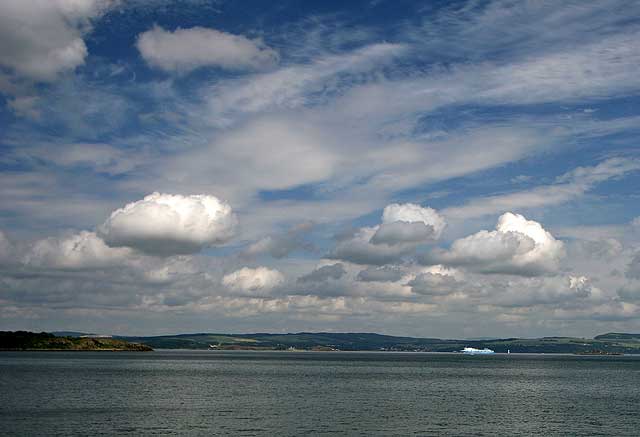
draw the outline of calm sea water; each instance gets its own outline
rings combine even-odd
[[[640,357],[600,357],[533,355],[464,356],[455,354],[243,352],[183,351],[158,351],[149,353],[105,352],[0,352],[0,435],[157,435],[180,434],[209,435],[315,435],[322,434],[361,435],[640,435]]]

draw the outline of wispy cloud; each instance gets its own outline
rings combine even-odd
[[[486,215],[496,214],[509,210],[532,209],[562,204],[576,199],[585,194],[599,183],[612,179],[623,177],[629,173],[640,170],[640,161],[636,159],[611,158],[591,167],[579,167],[557,178],[553,184],[539,186],[526,190],[500,195],[476,198],[461,206],[445,208],[442,212],[445,216],[460,219],[466,219]]]
[[[469,1],[437,5],[399,4],[391,17],[376,16],[382,8],[368,2],[333,6],[304,4],[294,11],[239,9],[225,3],[157,1],[151,9],[146,2],[55,1],[29,4],[9,0],[0,6],[0,223],[0,325],[22,326],[21,317],[38,317],[51,324],[90,319],[107,330],[116,324],[149,332],[170,326],[204,329],[378,329],[381,323],[392,330],[464,335],[453,319],[500,333],[599,330],[616,320],[627,329],[639,329],[636,269],[639,235],[631,220],[640,214],[633,190],[639,179],[637,150],[640,47],[639,5],[632,1],[564,2]]]

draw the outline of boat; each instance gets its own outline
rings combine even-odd
[[[465,347],[461,352],[465,354],[472,355],[485,355],[492,354],[496,353],[492,350],[487,348],[482,349],[478,349],[470,347]]]

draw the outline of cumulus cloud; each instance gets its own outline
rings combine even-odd
[[[434,238],[438,238],[446,226],[445,220],[434,209],[410,203],[402,204],[394,204],[389,205],[384,208],[382,216],[382,224],[388,224],[398,222],[417,223],[421,222],[432,227],[434,232]]]
[[[142,56],[149,65],[171,72],[186,72],[205,66],[214,66],[230,70],[238,70],[247,69],[254,70],[274,66],[280,58],[277,52],[259,40],[251,40],[241,35],[236,35],[208,28],[196,27],[185,29],[179,28],[172,32],[156,26],[154,28],[139,35],[136,45]]]
[[[628,278],[636,279],[640,279],[640,251],[636,252],[629,264],[625,273]]]
[[[610,260],[618,256],[623,253],[623,246],[621,242],[614,238],[599,238],[595,240],[574,240],[567,244],[568,254],[574,258],[581,258],[585,257],[593,259],[597,259]]]
[[[24,258],[24,263],[28,266],[43,268],[51,268],[75,270],[105,268],[123,265],[132,254],[131,250],[127,248],[114,248],[109,246],[93,232],[83,231],[66,237],[56,238],[49,238],[37,241],[28,251]]]
[[[9,69],[17,75],[40,81],[51,81],[61,72],[71,70],[84,63],[88,51],[82,35],[90,28],[90,21],[100,16],[116,2],[105,0],[38,0],[26,2],[21,0],[5,0],[0,3],[0,65]]]
[[[410,222],[400,221],[381,225],[371,239],[371,243],[376,244],[386,244],[393,245],[395,244],[429,240],[434,234],[434,230],[432,226],[419,222],[410,223]]]
[[[19,97],[5,99],[9,110],[41,121],[25,148],[25,125],[9,126],[7,140],[33,157],[8,166],[0,184],[5,223],[16,236],[74,222],[79,228],[103,222],[105,200],[141,190],[217,194],[245,212],[246,254],[283,258],[307,243],[297,233],[275,231],[286,224],[312,218],[323,224],[312,238],[322,248],[326,229],[368,213],[407,193],[442,190],[441,206],[450,206],[468,180],[445,187],[434,183],[492,168],[543,152],[613,134],[623,151],[638,125],[637,118],[599,120],[580,111],[585,106],[605,104],[609,92],[624,96],[638,89],[637,24],[625,22],[619,7],[599,6],[596,21],[569,12],[595,8],[544,6],[549,15],[531,14],[527,3],[517,23],[563,23],[542,33],[539,26],[503,26],[513,21],[512,5],[493,2],[476,8],[436,8],[424,17],[430,36],[406,39],[406,25],[396,39],[408,44],[367,44],[366,38],[343,40],[340,23],[317,21],[332,34],[328,42],[306,27],[304,40],[290,37],[287,23],[269,30],[287,50],[287,65],[261,74],[217,74],[215,83],[195,77],[187,97],[175,92],[169,82],[141,84],[133,79],[137,68],[105,66],[119,60],[109,57],[89,63],[87,74],[57,86],[29,88]],[[251,327],[337,327],[379,327],[381,318],[391,327],[419,332],[427,319],[435,331],[456,334],[480,326],[498,333],[500,325],[491,325],[497,306],[504,320],[523,321],[519,333],[544,332],[553,317],[566,335],[580,330],[570,327],[576,315],[587,318],[595,312],[628,317],[638,311],[593,309],[597,290],[621,290],[619,298],[640,301],[639,262],[632,260],[633,235],[622,225],[616,239],[578,242],[562,267],[576,276],[512,276],[556,272],[561,243],[521,228],[488,228],[435,253],[433,261],[449,264],[422,269],[409,263],[420,246],[442,236],[445,217],[464,218],[553,205],[579,198],[600,182],[621,177],[640,167],[636,159],[613,159],[565,174],[551,183],[504,194],[502,171],[470,190],[481,196],[457,209],[436,211],[416,205],[388,205],[381,220],[338,242],[332,255],[347,261],[325,266],[303,256],[253,269],[230,247],[228,256],[169,257],[141,256],[133,248],[155,255],[187,254],[228,239],[208,211],[201,215],[182,205],[136,202],[126,214],[126,207],[96,231],[40,241],[28,249],[28,264],[0,270],[0,308],[33,301],[35,310],[64,307],[88,315],[86,305],[114,311],[105,324],[161,330],[169,318],[173,326],[209,326],[213,322],[241,329]],[[32,0],[18,7],[48,18],[28,20],[18,32],[7,9],[18,1],[0,3],[0,91],[17,86],[17,76],[48,81],[86,61],[86,19],[74,19],[64,6],[98,4],[83,0]],[[138,48],[151,67],[177,74],[208,66],[231,70],[256,70],[277,63],[275,51],[257,41],[209,29],[156,29],[139,35]],[[161,103],[163,115],[141,116],[143,131],[134,126],[117,132],[98,107],[114,106],[108,113],[128,117],[111,93],[120,97],[145,95],[144,101]],[[7,243],[0,233],[0,256],[23,260],[22,244]],[[505,116],[497,122],[488,111],[456,111],[461,106],[504,105]],[[67,132],[63,147],[38,147],[47,132]],[[513,105],[535,102],[557,102],[544,114],[533,114]],[[80,143],[102,133],[128,147]],[[149,152],[149,165],[131,173],[141,158],[130,159],[140,145]],[[70,100],[92,102],[81,112],[64,110],[78,105],[52,103],[54,99]],[[70,113],[61,129],[50,126],[49,114]],[[514,182],[531,184],[550,175],[534,172]],[[432,68],[416,68],[415,54],[434,60]],[[479,30],[472,21],[456,21],[459,13],[479,18],[484,23]],[[28,41],[7,60],[7,47],[17,41]],[[141,16],[138,6],[134,15],[123,9],[124,23]],[[577,307],[582,311],[560,315],[555,310]],[[59,48],[69,57],[48,56]],[[59,313],[48,320],[69,322]],[[201,231],[213,220],[217,230]],[[291,281],[278,276],[273,268],[281,270]],[[496,20],[483,18],[488,8]],[[31,173],[10,170],[34,167]],[[605,212],[592,219],[607,221]],[[604,195],[617,188],[607,184]],[[311,324],[322,317],[327,324]],[[7,83],[2,74],[14,74]],[[59,29],[61,38],[50,37]]]
[[[467,237],[454,241],[448,251],[435,251],[424,258],[428,261],[434,261],[452,265],[461,265],[473,270],[485,273],[498,273],[531,276],[553,272],[557,271],[560,259],[566,254],[563,243],[557,240],[536,221],[527,220],[524,216],[507,212],[500,217],[494,231],[483,230]]]
[[[382,223],[371,240],[372,244],[387,244],[391,245],[405,243],[412,243],[429,240],[433,240],[438,239],[446,225],[445,221],[434,209],[420,206],[415,204],[408,203],[406,204],[392,204],[385,207],[383,211],[382,219]]]
[[[357,278],[358,281],[365,282],[396,282],[402,279],[404,274],[400,268],[396,266],[384,266],[382,267],[370,267],[359,272]]]
[[[506,280],[498,285],[498,293],[489,294],[493,301],[492,305],[510,307],[528,307],[540,305],[560,305],[566,307],[577,307],[589,303],[599,303],[604,302],[606,298],[602,290],[594,286],[589,278],[585,276],[569,276],[519,278],[515,280]]]
[[[339,259],[362,265],[383,265],[393,263],[403,256],[407,254],[412,250],[413,246],[402,245],[372,244],[371,240],[379,229],[378,227],[362,227],[351,237],[338,243],[328,256],[330,259]]]
[[[254,294],[266,294],[283,283],[285,278],[283,274],[279,271],[260,266],[255,268],[244,267],[224,276],[222,280],[223,285],[235,292]]]
[[[237,223],[236,217],[229,205],[215,197],[210,195],[180,195],[162,194],[156,192],[139,201],[133,202],[115,211],[111,215],[99,229],[99,234],[110,247],[130,247],[151,255],[167,256],[171,255],[195,253],[206,247],[226,242],[233,236]]]
[[[334,279],[335,280],[339,279],[347,273],[342,263],[335,263],[337,264],[325,265],[320,267],[305,275],[300,277],[298,281],[303,283],[306,282],[319,282],[326,281],[330,279]]]
[[[350,238],[338,243],[329,256],[335,259],[341,259],[358,264],[382,265],[394,262],[400,257],[412,251],[418,244],[438,239],[446,225],[445,221],[434,209],[413,204],[391,204],[385,207],[383,211],[381,224],[373,227],[362,227]]]
[[[436,296],[441,295],[447,295],[455,292],[462,288],[460,283],[461,273],[455,269],[446,267],[441,265],[434,265],[424,269],[411,280],[407,283],[411,288],[413,292],[422,295]]]
[[[303,235],[311,230],[313,223],[309,222],[305,222],[289,229],[286,233],[278,235],[272,235],[264,237],[253,243],[243,252],[243,255],[250,256],[264,254],[268,254],[275,258],[281,258],[285,257],[291,252],[300,248],[308,248],[312,246],[303,240]]]
[[[588,277],[584,276],[569,276],[568,281],[569,279],[569,289],[574,290],[577,295],[582,297],[586,297],[590,296],[594,287],[592,286],[591,282]]]
[[[617,292],[618,296],[625,302],[640,302],[640,282],[636,281],[628,283],[621,287]]]

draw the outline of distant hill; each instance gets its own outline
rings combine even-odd
[[[330,348],[344,350],[379,350],[383,349],[394,350],[413,350],[424,349],[425,344],[440,343],[447,340],[423,338],[400,337],[369,333],[302,333],[274,334],[267,333],[245,334],[226,334],[206,333],[148,337],[117,337],[130,341],[138,342],[149,345],[155,348],[200,349],[207,349],[212,345],[221,349],[285,349],[289,348],[302,349],[311,349],[315,347]]]
[[[509,351],[513,353],[580,353],[596,351],[619,353],[640,353],[640,336],[636,341],[632,338],[599,338],[603,336],[592,339],[565,337],[549,337],[529,339],[513,338],[480,340],[482,339],[466,340],[427,338],[401,337],[371,333],[353,333],[301,332],[299,333],[275,334],[267,333],[239,334],[202,333],[143,337],[117,337],[125,340],[145,344],[156,349],[208,349],[212,347],[216,349],[277,350],[295,349],[312,350],[377,351],[415,351],[448,352],[460,351],[463,347],[489,348],[499,353],[505,353]]]
[[[24,331],[0,331],[0,350],[67,350],[90,351],[102,351],[106,350],[119,351],[148,351],[153,350],[149,346],[141,344],[131,343],[121,339],[99,338],[62,337],[49,333],[36,333]]]
[[[58,337],[76,337],[89,336],[93,334],[89,333],[72,331],[55,331],[50,333]]]
[[[369,333],[348,333],[308,332],[277,334],[271,333],[237,334],[203,333],[140,337],[124,336],[111,338],[91,337],[79,337],[87,334],[76,332],[39,333],[18,331],[16,332],[0,332],[0,349],[5,350],[139,350],[164,349],[202,349],[241,350],[332,350],[355,351],[406,351],[451,352],[460,351],[463,347],[489,348],[499,353],[590,353],[598,352],[611,353],[640,354],[640,334],[610,333],[599,335],[592,339],[567,337],[484,339],[468,339],[464,340],[450,339],[404,337]]]
[[[622,333],[608,333],[600,335],[593,338],[599,340],[625,340],[640,341],[640,334]]]

